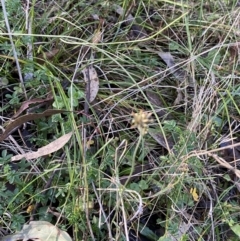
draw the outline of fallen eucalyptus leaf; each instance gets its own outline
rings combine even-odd
[[[158,54],[166,64],[169,69],[170,73],[174,75],[175,78],[181,81],[185,81],[183,80],[185,79],[187,75],[186,71],[182,70],[178,65],[177,68],[173,57],[171,54],[172,53],[166,52],[157,52]]]
[[[28,224],[24,225],[21,231],[11,235],[6,236],[1,239],[1,241],[26,241],[30,240],[41,241],[72,241],[71,237],[66,232],[61,230],[57,227],[46,221],[33,221]]]
[[[43,147],[38,149],[39,150],[35,152],[31,152],[23,154],[18,155],[11,157],[11,161],[15,161],[20,160],[23,158],[24,158],[27,160],[35,159],[52,153],[55,152],[63,147],[70,139],[73,133],[71,132],[69,133],[64,135],[47,145]]]
[[[23,102],[19,110],[15,113],[13,117],[12,117],[13,119],[18,117],[22,112],[28,108],[29,108],[29,105],[34,104],[36,104],[48,102],[53,100],[53,97],[49,97],[44,99],[37,98],[29,100]]]
[[[39,64],[43,64],[47,61],[49,61],[53,59],[58,53],[61,50],[59,49],[56,48],[52,49],[52,50],[48,52],[44,52],[37,57],[37,61]]]
[[[165,119],[165,120],[168,119],[173,119],[172,115],[168,112],[165,110],[164,109],[164,105],[162,101],[157,93],[151,90],[146,90],[146,95],[148,98],[148,99],[153,106],[153,107],[155,110],[158,116]]]
[[[9,124],[7,126],[3,134],[1,135],[0,136],[0,142],[7,138],[11,133],[13,131],[17,129],[23,124],[29,121],[36,120],[40,118],[49,116],[60,113],[67,112],[64,110],[49,109],[41,113],[34,113],[28,114],[21,116],[18,118],[14,120]]]
[[[96,97],[99,89],[99,81],[97,73],[95,69],[92,65],[90,65],[82,70],[83,76],[84,74],[84,79],[87,84],[86,87],[86,97],[90,104]]]
[[[165,137],[161,134],[152,129],[149,129],[149,133],[156,141],[156,142],[166,149],[169,150],[170,148],[170,150],[174,147],[174,143],[173,140],[164,138]],[[166,142],[167,140],[167,144]]]

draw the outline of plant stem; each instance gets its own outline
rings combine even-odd
[[[136,161],[137,150],[139,149],[140,144],[143,139],[143,135],[140,133],[138,141],[135,149],[133,154],[132,161],[131,169],[128,177],[124,185],[127,186],[128,183],[131,178],[132,174],[133,174]]]

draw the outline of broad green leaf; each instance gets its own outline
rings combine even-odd
[[[240,238],[240,225],[238,224],[234,224],[236,225],[230,226],[230,227],[233,232]]]
[[[141,231],[141,234],[149,239],[150,240],[155,241],[159,238],[157,236],[152,230],[145,226]]]

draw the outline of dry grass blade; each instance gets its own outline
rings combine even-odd
[[[237,177],[240,178],[240,170],[236,169],[227,162],[222,158],[215,154],[208,153],[208,155],[214,158],[221,166],[226,168],[234,172]]]

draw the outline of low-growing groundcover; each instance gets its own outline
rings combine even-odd
[[[45,0],[39,1],[1,0],[0,33],[0,92],[1,96],[0,175],[0,238],[18,232],[32,221],[48,222],[67,232],[73,240],[160,240],[239,240],[240,235],[239,180],[240,176],[239,111],[240,70],[239,63],[240,15],[239,0],[226,1],[188,1],[112,0],[85,1]]]

